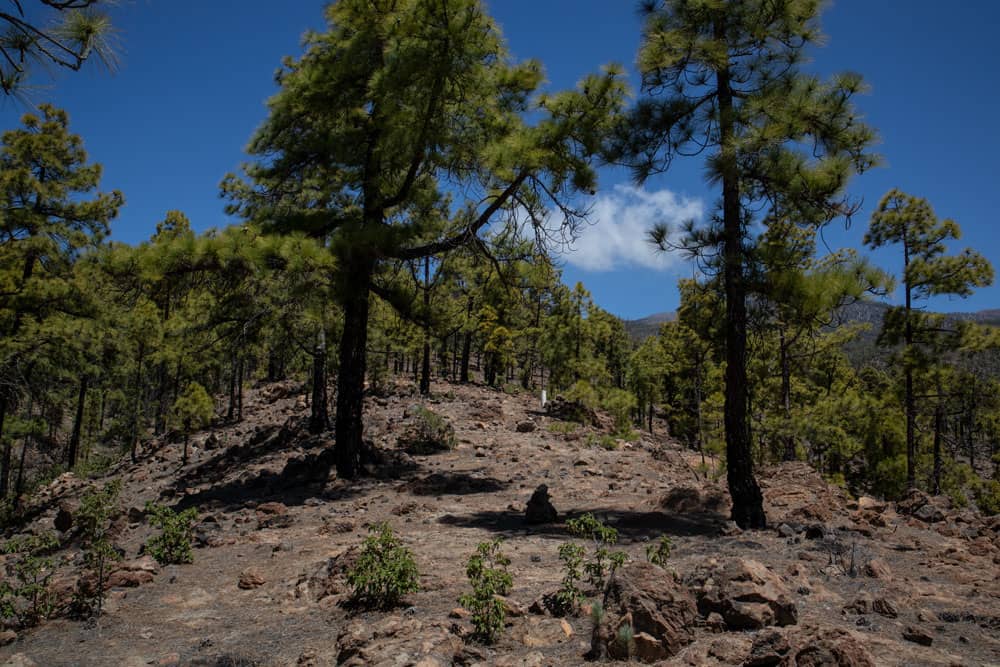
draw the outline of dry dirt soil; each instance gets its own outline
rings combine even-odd
[[[657,431],[609,451],[593,443],[600,425],[563,433],[530,395],[510,395],[482,387],[438,383],[431,399],[421,400],[409,385],[399,383],[389,396],[368,398],[365,432],[385,454],[360,482],[322,478],[313,459],[331,440],[307,435],[305,398],[290,384],[264,385],[248,393],[245,421],[196,434],[189,464],[180,465],[181,443],[151,444],[137,465],[125,461],[113,472],[123,480],[122,515],[114,527],[126,560],[113,578],[104,615],[96,622],[57,616],[34,628],[4,633],[0,666],[138,665],[581,665],[590,649],[594,622],[584,613],[556,618],[536,602],[558,589],[563,573],[557,548],[570,537],[563,521],[590,511],[620,532],[619,545],[635,563],[645,561],[646,545],[666,534],[674,544],[666,569],[655,569],[683,597],[699,600],[719,580],[695,575],[734,563],[764,575],[746,583],[763,625],[771,623],[767,605],[776,597],[795,609],[795,623],[776,628],[747,626],[702,611],[678,630],[684,644],[663,665],[1000,665],[1000,521],[949,507],[942,498],[915,497],[899,505],[868,498],[853,499],[798,462],[760,471],[771,529],[743,532],[727,521],[728,498],[723,484],[696,473],[700,458]],[[345,574],[371,524],[386,520],[415,555],[422,587],[395,610],[373,611],[351,607]],[[456,601],[468,588],[464,564],[479,542],[501,537],[513,579],[504,634],[492,647],[473,642],[469,618]],[[141,551],[152,532],[141,511],[148,499],[199,511],[193,564],[158,567]],[[459,444],[452,451],[412,457],[397,450],[411,407],[421,402],[453,423]],[[80,480],[67,473],[33,497],[31,531],[52,530],[58,507],[70,513],[83,491],[104,480]],[[71,591],[82,561],[72,528],[64,533],[56,586]],[[528,525],[523,516],[528,499],[539,485],[546,484],[559,517],[546,525]]]

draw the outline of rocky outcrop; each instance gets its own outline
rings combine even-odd
[[[695,601],[688,591],[667,571],[651,563],[637,562],[628,565],[618,572],[609,587],[603,616],[594,628],[591,653],[592,657],[627,657],[627,648],[617,647],[614,639],[624,625],[630,626],[634,639],[633,648],[640,659],[646,662],[655,662],[675,655],[694,639],[693,628],[697,615]],[[626,655],[617,655],[621,648],[625,648]]]
[[[720,562],[713,559],[697,569],[686,580],[696,596],[699,613],[706,618],[713,613],[720,614],[729,630],[757,630],[774,625],[781,626],[792,625],[797,622],[797,609],[787,588],[780,577],[758,562],[740,558],[730,558]]]

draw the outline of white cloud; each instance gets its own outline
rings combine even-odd
[[[657,224],[666,224],[673,234],[684,221],[703,217],[703,204],[700,200],[680,197],[667,189],[652,191],[619,183],[612,191],[596,196],[590,218],[595,224],[584,226],[577,241],[562,255],[568,263],[587,271],[609,271],[617,269],[638,267],[656,270],[666,270],[680,261],[678,254],[660,252],[649,240],[648,232]]]

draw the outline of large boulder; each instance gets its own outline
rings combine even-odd
[[[720,614],[729,630],[758,630],[765,627],[794,625],[797,621],[797,609],[787,588],[779,577],[757,561],[739,558],[730,558],[720,561],[712,559],[695,570],[685,581],[695,592],[699,613],[706,618],[712,613]]]
[[[846,630],[827,627],[808,626],[790,631],[771,629],[757,633],[749,653],[742,662],[743,667],[875,667],[874,658],[855,636]]]
[[[655,662],[675,655],[694,639],[693,628],[698,613],[693,597],[669,572],[651,563],[637,562],[625,566],[615,576],[608,589],[607,602],[602,618],[595,626],[592,639],[592,656],[596,658],[615,657],[614,639],[622,626],[629,624],[640,649],[637,657],[646,662]]]

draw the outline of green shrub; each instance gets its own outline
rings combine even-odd
[[[405,433],[400,439],[400,443],[407,452],[418,455],[424,455],[454,449],[457,444],[457,440],[453,426],[442,416],[422,406],[411,407],[409,412],[412,422]]]
[[[397,606],[405,595],[419,590],[419,578],[418,571],[411,552],[395,537],[389,524],[384,522],[373,525],[363,544],[360,556],[355,566],[348,572],[347,579],[353,590],[354,601],[368,607],[385,609]]]
[[[109,564],[120,560],[121,556],[111,542],[107,534],[113,516],[118,513],[118,499],[121,489],[121,480],[115,480],[106,484],[101,489],[95,490],[83,496],[80,507],[76,513],[75,520],[80,529],[85,565],[90,571],[94,579],[92,589],[85,588],[83,578],[77,594],[76,603],[80,612],[86,614],[92,614],[99,618],[102,610],[105,593],[104,589]]]
[[[587,445],[593,447],[599,447],[607,451],[614,451],[618,449],[618,439],[611,435],[605,434],[594,434],[592,433],[588,435],[587,441]]]
[[[599,590],[604,588],[606,582],[625,562],[627,555],[621,551],[612,551],[608,548],[617,543],[618,533],[616,529],[605,525],[594,517],[590,512],[576,519],[567,520],[566,525],[570,533],[578,537],[591,540],[594,546],[594,550],[590,557],[584,564],[584,570],[587,574],[589,582]]]
[[[983,514],[990,515],[1000,514],[1000,483],[996,480],[984,480],[977,488],[975,494],[976,503],[979,509]]]
[[[193,552],[191,544],[193,524],[197,516],[197,510],[192,507],[178,513],[171,509],[162,505],[147,502],[145,509],[149,515],[150,524],[162,530],[161,534],[150,539],[146,545],[147,550],[161,565],[189,563],[193,562]]]
[[[10,540],[0,548],[0,553],[18,555],[13,566],[14,579],[13,583],[6,581],[0,582],[0,620],[14,619],[20,626],[31,626],[49,617],[55,609],[55,598],[49,588],[49,583],[54,571],[54,563],[50,554],[60,545],[57,539],[51,532],[38,535],[31,535]]]
[[[637,406],[636,397],[629,391],[614,388],[606,391],[602,401],[602,406],[613,418],[615,433],[622,434],[630,432],[632,423],[632,414]]]
[[[661,566],[665,565],[671,553],[672,543],[668,536],[663,535],[655,542],[646,546],[646,555],[648,562]]]
[[[584,408],[588,410],[596,409],[600,403],[598,392],[589,383],[584,380],[577,380],[564,394],[564,398],[571,403],[577,403]]]
[[[555,599],[559,612],[565,614],[575,612],[583,598],[583,593],[579,586],[583,573],[583,561],[585,554],[585,549],[577,544],[567,542],[560,545],[559,550],[559,558],[563,563],[565,572],[559,589],[556,594]]]
[[[573,422],[554,421],[548,424],[548,429],[550,433],[566,435],[574,432],[580,428],[580,424]]]
[[[477,547],[477,552],[468,559],[466,572],[474,592],[460,596],[459,603],[471,611],[476,636],[485,643],[492,643],[499,637],[504,625],[506,610],[503,600],[498,597],[508,595],[512,586],[512,578],[507,569],[511,561],[500,551],[501,539],[480,543]]]

